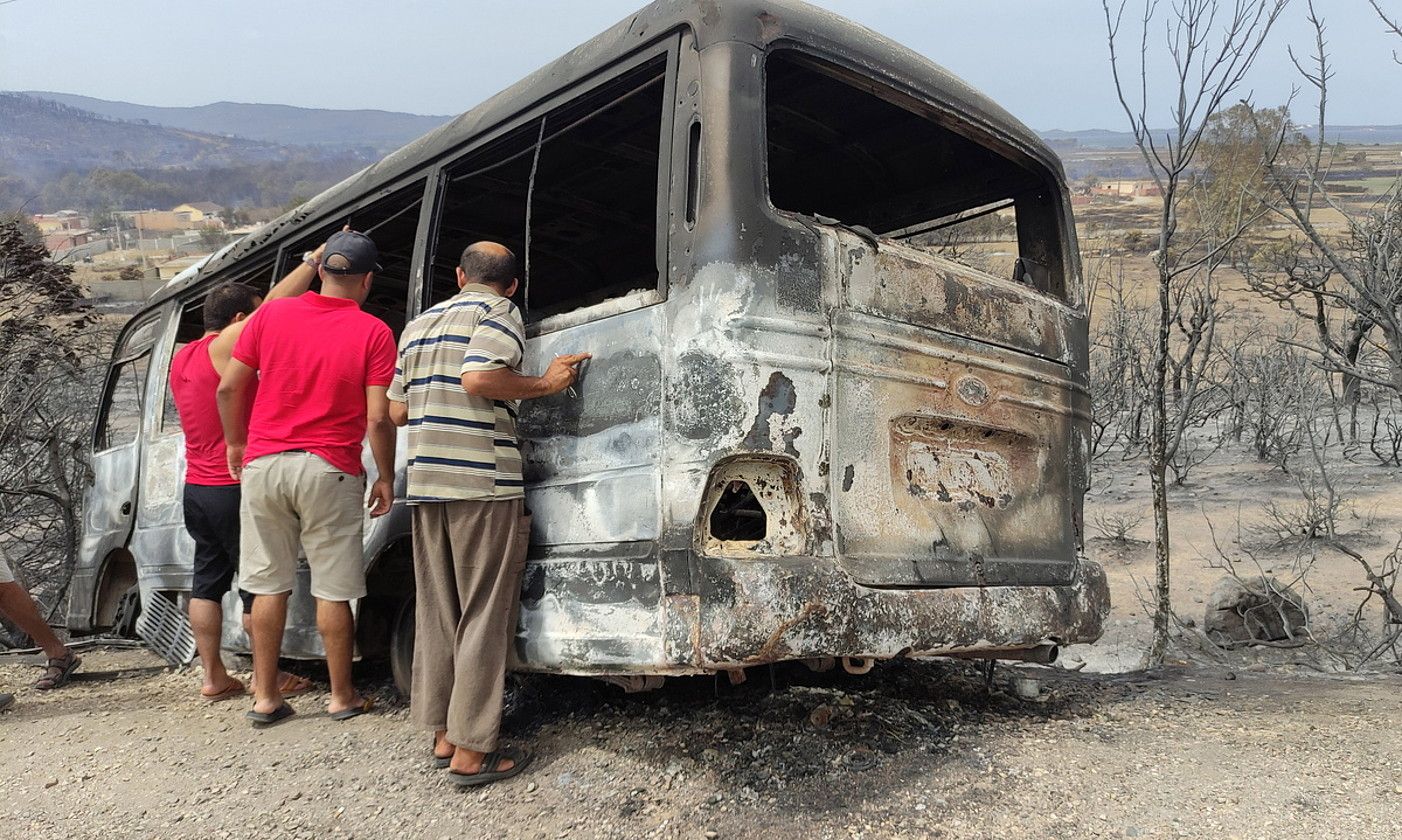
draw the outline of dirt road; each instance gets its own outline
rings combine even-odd
[[[532,773],[481,792],[460,793],[427,765],[427,739],[415,733],[383,679],[369,675],[384,699],[376,715],[336,724],[321,714],[325,694],[298,697],[299,717],[278,728],[254,733],[242,720],[243,701],[210,706],[195,699],[197,675],[167,672],[149,652],[88,651],[84,680],[51,695],[24,690],[15,709],[0,716],[0,837],[684,837],[1024,837],[1397,838],[1402,828],[1402,679],[1356,680],[1174,668],[1160,677],[1048,674],[1037,700],[1015,699],[1009,687],[1014,671],[1000,668],[989,694],[976,667],[950,663],[889,665],[861,678],[776,669],[756,671],[743,687],[686,679],[655,693],[630,697],[588,680],[538,679],[526,684],[507,726],[513,739],[529,743],[539,754]],[[0,687],[26,684],[33,672],[14,657],[0,657]]]

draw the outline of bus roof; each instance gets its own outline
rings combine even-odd
[[[391,185],[449,155],[478,136],[652,42],[658,35],[689,26],[700,49],[726,41],[736,41],[764,49],[776,44],[790,44],[841,60],[926,101],[956,113],[960,119],[1005,141],[1060,177],[1061,161],[1037,135],[982,93],[927,58],[841,16],[799,0],[657,0],[435,130],[393,152],[213,255],[198,274],[167,285],[151,301],[160,303],[207,276],[296,235],[307,225],[323,224],[329,214]]]

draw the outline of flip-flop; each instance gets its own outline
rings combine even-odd
[[[295,674],[287,673],[281,682],[279,690],[283,697],[295,696],[309,692],[314,688],[312,682],[308,679]]]
[[[248,711],[245,716],[254,728],[267,728],[287,720],[295,714],[295,710],[289,705],[285,703],[272,712],[265,713],[252,710]]]
[[[310,692],[316,687],[308,678],[285,672],[279,683],[279,694],[285,698],[296,696]],[[256,692],[256,685],[250,681],[249,691]]]
[[[437,742],[436,737],[431,746],[431,757],[434,769],[443,769],[450,766],[452,755],[445,757],[438,756],[432,751],[436,750]]]
[[[482,762],[481,768],[495,767],[503,760],[510,760],[514,762],[512,768],[502,771],[480,769],[476,773],[464,774],[450,769],[448,773],[449,780],[454,784],[464,788],[484,785],[516,776],[528,767],[532,758],[531,753],[519,748],[508,748],[486,754]]]
[[[333,713],[329,715],[332,720],[339,721],[344,721],[359,716],[368,712],[373,708],[374,702],[372,699],[366,698],[358,705]]]
[[[216,703],[246,694],[246,688],[239,680],[231,678],[231,685],[223,691],[213,694],[207,694],[201,689],[201,698],[211,703]]]

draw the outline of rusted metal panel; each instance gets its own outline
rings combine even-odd
[[[843,234],[841,247],[850,305],[857,311],[1033,354],[1060,362],[1069,360],[1066,334],[1077,321],[1077,313],[1050,297],[1026,295],[1026,288],[1010,280],[993,277],[946,258],[885,242],[878,254],[858,238]]]
[[[703,661],[707,668],[723,668],[818,656],[876,657],[929,656],[986,648],[1025,648],[1050,640],[1066,643],[1097,639],[1109,605],[1102,569],[1088,560],[1079,565],[1075,580],[1063,586],[964,587],[937,589],[877,589],[855,585],[831,562],[812,562],[805,559],[745,563],[719,559],[707,560],[706,580],[729,582],[702,593]]]
[[[515,653],[520,667],[534,670],[594,673],[667,670],[667,660],[661,626],[663,621],[660,571],[655,556],[647,546],[634,544],[603,549],[589,554],[605,553],[613,556],[566,556],[563,551],[527,564]]]
[[[1074,432],[1089,422],[1087,391],[1077,372],[1071,337],[1086,328],[1081,310],[1049,296],[889,242],[876,246],[842,230],[828,252],[843,282],[845,310],[834,317],[835,404],[834,468],[843,478],[835,497],[843,566],[860,581],[876,585],[1066,584],[1074,573],[1080,543],[1074,530],[1085,480]]]

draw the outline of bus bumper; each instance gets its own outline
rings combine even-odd
[[[1025,651],[1046,643],[1087,643],[1099,638],[1110,604],[1106,577],[1098,563],[1082,558],[1070,583],[1060,586],[1035,585],[932,588],[876,588],[857,584],[832,558],[802,557],[735,560],[677,552],[669,563],[665,551],[662,563],[580,558],[528,564],[515,649],[518,670],[587,675],[634,674],[680,675],[730,670],[774,662],[830,657],[873,658],[949,656]]]

